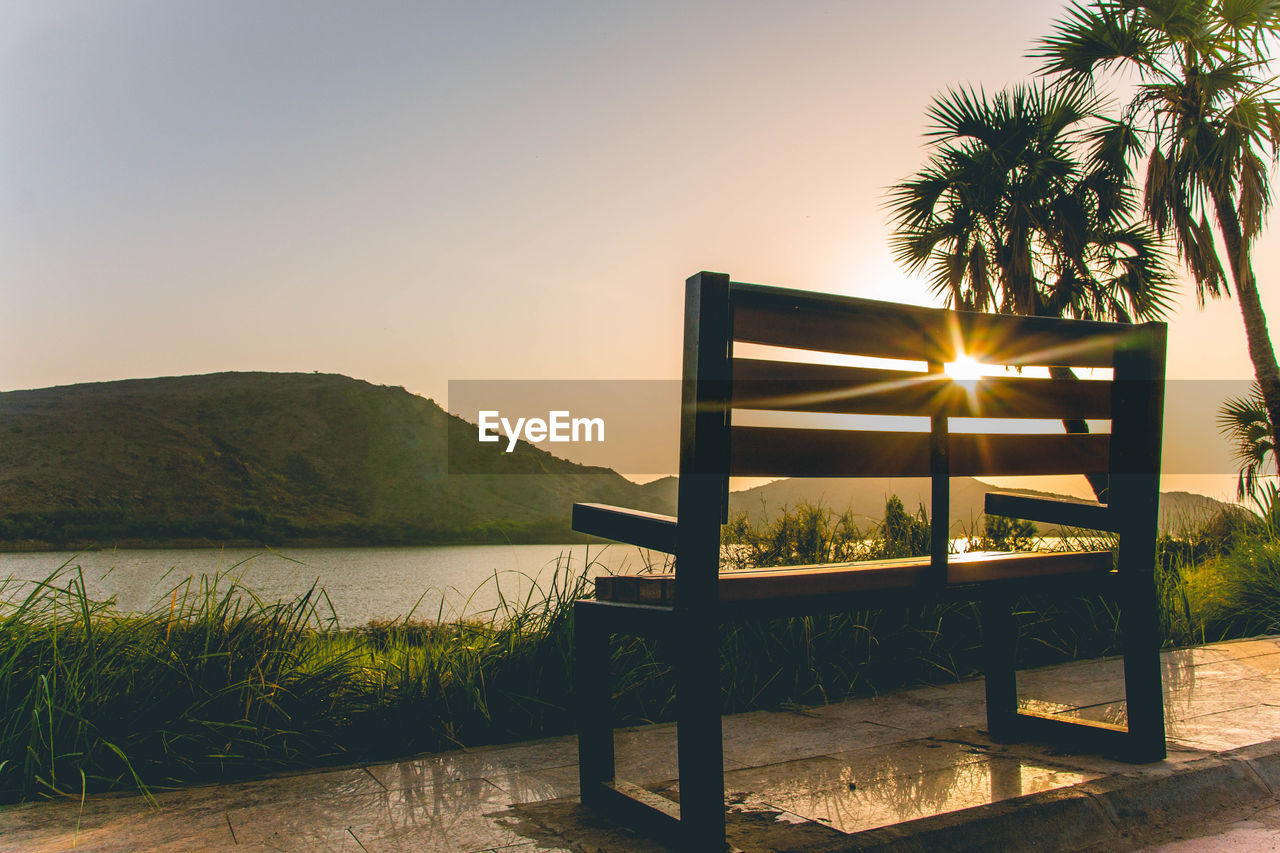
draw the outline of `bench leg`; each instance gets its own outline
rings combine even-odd
[[[1161,640],[1157,598],[1151,573],[1135,573],[1136,577],[1127,579],[1122,602],[1120,628],[1123,654],[1129,748],[1125,757],[1133,762],[1151,762],[1166,758],[1165,724],[1160,648]]]
[[[718,851],[725,847],[725,815],[718,627],[713,622],[708,625],[686,625],[678,632],[675,663],[677,695],[680,807],[680,822],[685,850]]]
[[[985,681],[987,723],[989,736],[999,744],[1017,741],[1016,624],[1012,612],[1012,603],[1006,595],[985,596],[980,603]]]
[[[584,805],[598,805],[601,785],[614,780],[614,752],[609,632],[592,607],[575,607],[575,706],[577,721],[581,799]]]

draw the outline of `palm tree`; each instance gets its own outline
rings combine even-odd
[[[890,240],[896,257],[910,272],[930,268],[932,287],[951,306],[971,310],[1131,322],[1162,317],[1170,306],[1173,284],[1156,236],[1146,227],[1128,220],[1138,210],[1129,167],[1136,138],[1130,126],[1102,117],[1099,102],[1082,88],[1019,86],[990,97],[980,90],[954,89],[937,98],[928,110],[934,154],[920,174],[891,188],[888,206],[896,230]],[[1106,478],[1090,477],[1090,485],[1100,501],[1106,499]],[[1088,432],[1084,420],[1063,421],[1068,432]],[[1054,377],[1075,378],[1069,368],[1051,368]]]
[[[1219,428],[1231,441],[1240,467],[1237,494],[1240,499],[1247,497],[1257,500],[1259,481],[1262,469],[1271,461],[1273,467],[1276,447],[1260,389],[1256,383],[1247,395],[1229,399],[1220,407],[1218,419]]]
[[[1021,86],[992,96],[970,89],[952,90],[936,99],[927,112],[934,124],[928,135],[936,151],[918,175],[891,188],[888,205],[895,228],[891,241],[896,259],[912,272],[928,268],[933,289],[952,306],[968,310],[1128,321],[1163,317],[1171,302],[1172,282],[1155,236],[1147,227],[1127,221],[1137,208],[1128,165],[1136,139],[1129,126],[1101,117],[1098,102],[1079,89]]]
[[[1102,71],[1132,69],[1139,82],[1128,111],[1130,121],[1142,123],[1150,142],[1145,189],[1145,214],[1161,237],[1172,231],[1180,255],[1195,279],[1198,299],[1228,293],[1228,280],[1216,247],[1208,213],[1213,212],[1244,323],[1249,351],[1265,409],[1273,446],[1280,431],[1280,370],[1269,335],[1252,266],[1252,248],[1269,205],[1268,159],[1274,160],[1280,140],[1280,104],[1270,98],[1274,91],[1262,40],[1280,31],[1280,7],[1272,0],[1097,0],[1087,5],[1075,4],[1035,53],[1044,60],[1041,73],[1056,75],[1068,86],[1093,85]]]

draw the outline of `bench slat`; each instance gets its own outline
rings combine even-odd
[[[927,557],[724,572],[719,575],[719,601],[729,602],[817,596],[911,588],[923,585],[931,559]],[[952,555],[947,565],[947,583],[951,585],[996,582],[1068,574],[1088,574],[1111,571],[1114,559],[1109,551],[1045,552],[977,553]],[[674,574],[663,573],[643,575],[603,576],[596,579],[596,593],[599,600],[673,606],[675,597]]]
[[[731,286],[734,309],[733,339],[740,341],[789,348],[890,358],[950,362],[958,357],[956,342],[967,341],[973,346],[980,344],[983,351],[969,354],[987,362],[1015,365],[1053,365],[1091,367],[1111,367],[1117,341],[1136,327],[1117,324],[932,309],[829,294],[806,293],[787,289],[735,283]]]
[[[1065,526],[1107,531],[1118,530],[1113,512],[1108,505],[1092,501],[1082,501],[1037,497],[1005,492],[988,492],[985,497],[985,513]]]
[[[1105,419],[1110,417],[1110,382],[1013,377],[990,377],[960,384],[949,377],[918,372],[738,358],[733,360],[733,406],[737,408],[782,411],[922,416],[940,413],[953,417],[1056,419],[1066,418]]]
[[[736,476],[929,477],[929,433],[757,427],[736,427],[732,428],[730,473]],[[1007,435],[954,433],[950,435],[950,476],[979,476],[1073,474],[1108,471],[1109,436],[1105,434],[1083,434]]]
[[[603,504],[578,503],[573,505],[571,526],[573,530],[666,553],[675,553],[677,521],[674,517]]]

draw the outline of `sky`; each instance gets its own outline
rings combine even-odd
[[[923,304],[941,303],[890,259],[885,190],[923,165],[927,103],[950,85],[970,84],[992,90],[1030,78],[1037,63],[1025,54],[1064,9],[1056,0],[890,3],[726,0],[722,2],[398,2],[107,0],[0,0],[0,391],[126,378],[236,370],[331,372],[407,389],[443,402],[450,379],[657,379],[678,377],[683,281],[701,268],[730,273],[735,279]],[[1186,286],[1170,329],[1170,377],[1235,380],[1252,376],[1237,307],[1229,300],[1199,310]],[[1255,263],[1270,316],[1280,316],[1280,238],[1268,231],[1257,245]],[[1212,455],[1222,475],[1195,488],[1225,497],[1235,477],[1207,410],[1195,450]]]

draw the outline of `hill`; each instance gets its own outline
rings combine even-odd
[[[449,435],[474,436],[474,427],[450,415],[433,402],[396,387],[377,386],[336,374],[225,373],[208,375],[120,381],[0,393],[0,540],[12,547],[100,543],[145,544],[239,541],[274,544],[427,544],[461,542],[567,541],[569,506],[578,499],[670,512],[670,506],[611,470],[577,465],[522,443],[511,455],[473,440],[449,443]]]

